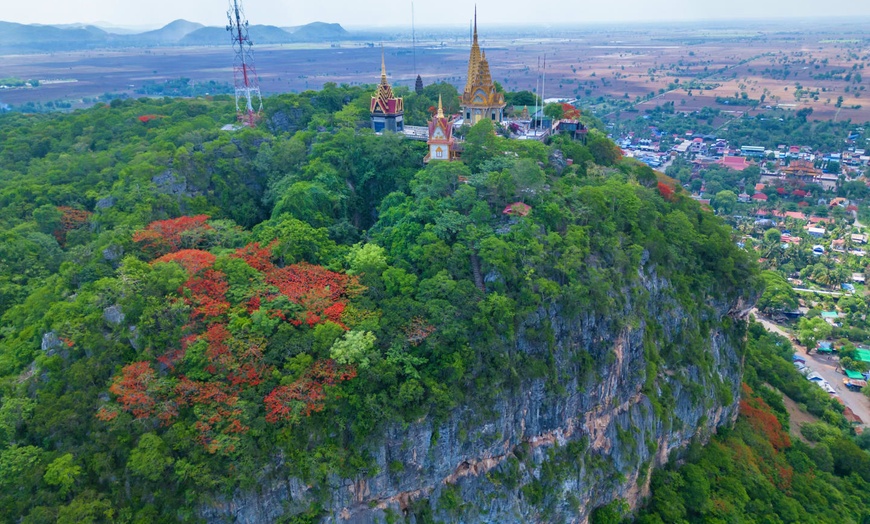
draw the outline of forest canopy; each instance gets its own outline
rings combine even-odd
[[[559,373],[549,355],[517,351],[517,334],[531,314],[549,306],[610,316],[627,300],[621,293],[648,267],[673,283],[673,298],[694,312],[709,298],[733,298],[760,285],[754,263],[735,245],[730,230],[668,180],[622,155],[602,133],[592,133],[588,145],[558,137],[548,144],[501,139],[487,121],[467,131],[463,162],[423,164],[425,145],[393,135],[377,136],[365,128],[368,91],[331,85],[322,91],[273,97],[258,128],[221,132],[235,112],[227,96],[206,100],[139,99],[113,102],[70,114],[0,115],[0,520],[28,522],[154,522],[196,519],[196,508],[214,495],[252,486],[277,449],[283,453],[285,473],[321,487],[331,474],[351,478],[373,468],[366,444],[389,424],[444,416],[459,405],[482,404],[532,378],[546,378]],[[556,149],[575,162],[568,168],[549,161]],[[590,356],[585,365],[590,373],[602,364]],[[692,359],[698,356],[673,354],[661,359]],[[441,91],[433,87],[420,96],[429,99]],[[517,203],[529,212],[513,213]]]

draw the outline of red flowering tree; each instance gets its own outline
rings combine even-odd
[[[62,206],[57,208],[61,213],[60,226],[52,233],[60,245],[65,245],[67,234],[71,231],[81,228],[87,224],[92,214],[91,212],[76,209]]]
[[[192,216],[153,222],[143,230],[134,233],[133,240],[146,252],[154,256],[160,256],[185,248],[195,248],[201,244],[207,231],[212,229],[207,223],[209,217],[205,215]]]
[[[672,187],[662,182],[658,182],[658,190],[661,196],[666,200],[671,201],[673,200],[674,190]]]
[[[189,274],[195,274],[201,271],[212,267],[216,259],[215,255],[205,251],[190,249],[179,251],[165,255],[153,261],[152,264],[161,263],[175,262],[181,265]]]
[[[305,375],[288,386],[281,386],[273,390],[265,399],[266,411],[266,420],[271,423],[286,422],[294,423],[304,416],[309,416],[313,413],[322,411],[325,407],[325,388],[356,377],[356,370],[350,366],[339,366],[334,360],[324,360],[316,363]]]
[[[128,365],[114,381],[110,390],[117,398],[117,404],[105,406],[97,414],[97,418],[110,423],[124,410],[138,419],[154,418],[166,425],[180,417],[192,421],[199,443],[212,453],[230,454],[239,449],[240,438],[249,431],[253,415],[251,399],[259,397],[265,403],[269,422],[293,422],[325,408],[326,389],[357,376],[353,366],[341,366],[331,360],[318,361],[290,386],[271,387],[271,393],[264,398],[258,388],[272,376],[273,367],[264,362],[265,339],[244,328],[233,328],[236,318],[266,313],[267,318],[278,318],[303,328],[330,321],[340,326],[349,299],[361,290],[356,278],[305,263],[280,268],[272,262],[272,246],[252,244],[232,254],[262,276],[251,280],[255,285],[246,289],[237,283],[231,294],[227,274],[214,268],[216,257],[206,251],[179,248],[187,244],[196,244],[208,227],[204,216],[156,222],[137,234],[136,239],[147,250],[169,251],[151,263],[178,262],[191,276],[180,288],[178,300],[189,308],[189,318],[178,347],[156,358],[156,365],[146,361]]]

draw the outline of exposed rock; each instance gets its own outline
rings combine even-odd
[[[137,350],[142,350],[141,345],[139,339],[140,338],[138,330],[136,326],[129,326],[129,336],[128,340],[132,347]]]
[[[41,346],[41,350],[48,353],[50,356],[57,354],[57,350],[63,347],[63,343],[55,332],[51,331],[44,334],[42,338]]]
[[[112,196],[111,196],[98,200],[95,206],[96,208],[101,210],[108,209],[112,207],[116,204],[116,199]]]
[[[125,316],[120,307],[116,305],[114,305],[104,309],[103,317],[106,322],[113,325],[120,325],[125,320]]]
[[[187,192],[188,187],[187,182],[183,177],[176,176],[176,175],[172,170],[168,170],[163,173],[152,177],[152,181],[157,187],[158,192],[178,196],[190,196]]]
[[[694,440],[706,441],[719,427],[734,423],[742,376],[743,321],[752,297],[727,301],[709,300],[703,313],[689,313],[674,297],[674,289],[651,269],[646,269],[632,288],[623,290],[622,305],[604,315],[586,311],[570,313],[557,306],[537,310],[519,328],[515,350],[531,355],[551,355],[556,377],[527,380],[514,390],[505,390],[491,405],[459,408],[437,426],[428,418],[409,425],[388,426],[382,435],[371,439],[370,451],[378,474],[350,479],[331,478],[328,498],[314,498],[308,486],[281,473],[285,468],[283,457],[277,457],[260,480],[260,489],[238,492],[230,499],[217,499],[198,513],[208,522],[268,523],[279,516],[304,511],[313,503],[322,503],[326,516],[322,522],[355,524],[388,522],[389,515],[409,515],[410,509],[428,506],[436,521],[472,523],[587,522],[592,509],[621,498],[634,507],[649,493],[649,474]],[[648,355],[690,349],[704,356],[689,363],[668,368],[660,361],[657,376],[648,377]],[[463,502],[460,508],[442,506],[440,501],[446,490]],[[389,465],[403,464],[401,473]]]
[[[102,254],[105,261],[111,262],[115,262],[121,259],[124,255],[124,251],[123,246],[113,245],[103,249]]]
[[[555,169],[558,175],[561,175],[568,165],[567,161],[564,156],[563,152],[560,150],[554,150],[549,157],[549,165]]]

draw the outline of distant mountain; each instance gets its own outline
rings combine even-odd
[[[229,43],[230,39],[230,35],[225,28],[208,27],[204,27],[187,35],[177,43],[181,45],[221,45]],[[290,33],[278,27],[263,25],[254,25],[249,27],[249,34],[252,41],[255,45],[274,44],[288,43],[294,41]]]
[[[160,29],[134,35],[130,35],[130,38],[142,42],[152,42],[161,45],[172,45],[177,43],[188,35],[197,31],[205,27],[204,25],[181,19],[172,22]]]
[[[343,28],[340,24],[335,23],[331,24],[320,22],[315,22],[307,25],[290,28],[285,28],[292,36],[294,41],[300,42],[311,41],[337,40],[349,37],[350,33]]]
[[[17,50],[25,52],[40,51],[48,51],[71,48],[76,49],[87,48],[107,40],[108,34],[96,27],[87,29],[80,27],[61,28],[53,26],[35,25],[27,25],[0,21],[0,50]]]
[[[228,43],[230,38],[224,27],[209,27],[185,20],[177,20],[160,29],[134,34],[121,34],[105,30],[93,25],[75,24],[60,26],[38,25],[27,25],[0,21],[0,54],[17,53],[69,51],[104,48],[123,48],[128,47],[222,45]],[[317,22],[293,28],[283,28],[267,25],[254,25],[249,28],[250,36],[255,45],[263,45],[299,42],[323,42],[350,38],[352,36],[341,25]]]

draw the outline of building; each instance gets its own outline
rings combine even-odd
[[[503,94],[496,91],[485,52],[480,49],[478,38],[477,21],[477,13],[475,8],[473,39],[468,68],[468,74],[466,86],[460,100],[464,120],[471,126],[484,119],[499,123],[504,120],[504,111],[506,104]]]
[[[748,157],[763,157],[766,155],[764,147],[760,146],[742,146],[741,151],[742,155]]]
[[[400,133],[404,131],[404,102],[403,98],[395,96],[387,78],[384,54],[382,49],[382,63],[381,80],[376,92],[371,101],[371,117],[372,129],[377,133],[388,131],[396,133]]]
[[[724,156],[716,162],[716,164],[736,171],[741,172],[754,165],[744,157]]]
[[[428,163],[432,161],[450,161],[458,159],[458,153],[455,140],[453,136],[453,122],[443,113],[443,104],[440,95],[437,113],[429,123],[429,138],[427,142],[429,150],[429,152],[424,159],[424,163]]]

